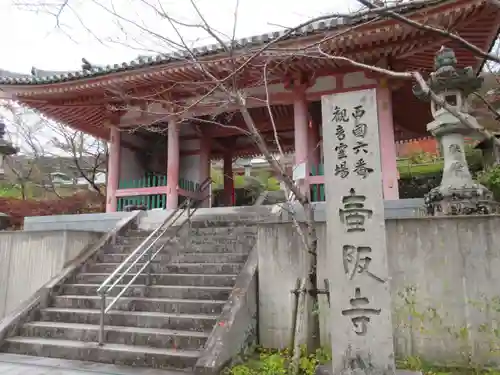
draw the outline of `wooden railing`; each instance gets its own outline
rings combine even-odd
[[[123,211],[125,206],[132,205],[143,205],[148,210],[159,208],[165,208],[167,200],[166,196],[167,192],[167,175],[152,175],[137,179],[125,180],[120,181],[118,190],[116,191],[117,203],[117,211]],[[181,178],[178,183],[178,189],[180,197],[188,197],[198,199],[198,194],[199,184],[189,180]]]

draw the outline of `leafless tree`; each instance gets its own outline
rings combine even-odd
[[[3,110],[3,121],[7,123],[8,131],[8,135],[12,143],[19,147],[19,155],[15,155],[6,157],[5,161],[7,168],[7,173],[19,189],[20,193],[22,199],[28,199],[30,187],[34,181],[41,182],[43,173],[40,168],[39,161],[44,152],[42,145],[39,141],[42,128],[42,121],[39,117],[34,117],[28,122],[25,115],[29,111],[19,107],[12,103],[2,103],[1,109]]]
[[[106,173],[106,167],[108,152],[107,142],[93,137],[82,132],[74,130],[65,125],[58,123],[50,123],[50,129],[56,134],[52,138],[51,142],[57,151],[57,153],[70,158],[72,167],[76,169],[76,176],[84,179],[90,187],[102,197],[106,194],[102,190],[97,181],[98,175]]]
[[[74,184],[76,179],[83,178],[91,188],[103,196],[102,192],[97,183],[96,179],[98,172],[105,173],[105,165],[107,158],[107,143],[92,137],[82,132],[74,130],[64,125],[49,120],[26,108],[21,107],[13,103],[2,103],[1,107],[4,120],[7,124],[9,137],[14,144],[19,147],[19,153],[6,158],[6,164],[11,177],[19,188],[22,199],[28,199],[30,187],[41,187],[60,198],[58,186],[53,177],[53,172],[61,172],[69,176]]]
[[[399,72],[365,63],[348,57],[331,54],[324,49],[325,45],[356,28],[356,24],[328,34],[321,40],[299,48],[282,47],[279,43],[315,22],[342,18],[345,25],[350,20],[368,17],[366,23],[385,18],[393,19],[404,25],[429,32],[459,44],[463,48],[494,64],[500,63],[499,53],[485,51],[454,33],[438,27],[417,22],[397,12],[410,1],[380,1],[358,0],[361,9],[351,14],[331,13],[307,20],[301,24],[289,28],[280,36],[261,46],[251,48],[245,52],[245,62],[236,59],[235,29],[238,16],[238,1],[235,1],[234,24],[232,35],[227,35],[210,25],[195,0],[189,0],[197,20],[193,22],[186,22],[175,17],[167,7],[166,1],[138,0],[137,3],[155,13],[172,31],[173,36],[158,32],[144,23],[128,17],[102,1],[88,0],[98,8],[111,16],[125,33],[131,29],[156,40],[171,52],[179,52],[179,59],[201,71],[205,79],[200,82],[190,82],[174,83],[153,98],[139,97],[115,87],[114,97],[123,103],[122,110],[148,111],[129,104],[135,102],[158,102],[166,111],[157,114],[155,121],[177,118],[228,127],[219,117],[194,118],[190,116],[191,110],[204,100],[210,100],[219,107],[221,113],[228,107],[238,111],[244,120],[245,128],[238,129],[251,139],[289,192],[305,210],[305,223],[300,223],[291,215],[303,244],[303,248],[310,256],[309,272],[300,281],[300,291],[316,287],[316,237],[313,220],[313,214],[308,195],[302,192],[274,155],[284,154],[277,131],[274,125],[274,142],[277,150],[271,150],[269,144],[259,131],[247,104],[251,99],[239,84],[241,75],[248,66],[259,66],[262,74],[255,84],[267,87],[272,80],[275,66],[289,62],[298,57],[333,60],[390,78],[413,81],[437,104],[452,113],[466,125],[475,129],[486,137],[498,142],[489,131],[472,123],[463,115],[432,92],[419,71]],[[220,45],[225,51],[224,64],[232,68],[216,73],[207,67],[206,60],[198,58],[192,47],[193,41],[186,38],[183,31],[195,29]],[[77,12],[71,0],[61,0],[41,6],[39,2],[22,2],[24,7],[46,11],[54,15],[57,25],[63,24],[64,13],[70,13],[74,16]],[[169,96],[169,92],[178,84],[194,86],[202,96],[193,103],[182,103]],[[297,331],[301,329],[304,318],[306,295],[304,291],[300,296]],[[268,108],[270,120],[275,124],[268,92],[267,99],[262,104]],[[152,131],[160,131],[151,123],[142,126]],[[78,16],[78,20],[84,28],[88,28],[84,19]],[[492,4],[500,6],[499,0],[489,0]],[[425,3],[425,0],[413,0],[412,3]],[[299,343],[299,331],[295,343]],[[296,366],[297,355],[293,362]],[[95,35],[95,30],[88,30]]]

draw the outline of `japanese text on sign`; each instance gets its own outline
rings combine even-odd
[[[351,188],[348,195],[342,197],[342,202],[343,208],[339,208],[339,214],[340,220],[345,226],[347,233],[366,232],[365,224],[366,220],[370,220],[374,212],[370,209],[365,207],[366,196],[357,194],[355,189]],[[370,271],[369,266],[372,260],[371,255],[373,249],[369,246],[357,246],[349,244],[342,246],[342,255],[344,271],[349,280],[354,280],[355,275],[360,274],[365,274],[380,283],[385,283],[385,281]],[[355,297],[350,299],[351,309],[342,310],[342,315],[350,317],[356,334],[361,336],[366,335],[371,318],[370,315],[380,315],[381,309],[368,308],[369,300],[365,297],[361,297],[361,292],[359,287],[355,287]]]
[[[360,288],[355,288],[354,297],[350,299],[351,308],[342,310],[342,315],[351,317],[351,320],[354,326],[354,330],[357,335],[366,335],[369,321],[370,323],[370,315],[380,315],[381,309],[375,309],[367,307],[370,302],[367,297],[362,297]]]
[[[368,154],[368,150],[369,144],[363,140],[367,134],[368,127],[362,120],[366,113],[366,111],[362,105],[358,105],[354,107],[349,115],[347,109],[336,106],[333,111],[332,120],[335,124],[335,133],[338,143],[335,147],[338,163],[336,164],[334,174],[343,179],[347,178],[351,172],[364,179],[368,177],[373,172],[373,168],[370,167],[362,155]],[[346,131],[350,131],[356,139],[356,142],[353,146],[346,143],[347,138]],[[354,163],[350,163],[348,158],[351,152],[356,156]],[[354,121],[351,125],[351,119]]]

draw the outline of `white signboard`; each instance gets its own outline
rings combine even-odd
[[[322,98],[323,132],[327,213],[327,240],[330,264],[329,269],[331,312],[331,331],[334,374],[343,374],[343,370],[361,368],[373,368],[384,374],[394,374],[394,360],[390,293],[387,266],[386,234],[385,227],[376,90],[371,89],[326,96]]]
[[[293,172],[293,180],[296,181],[302,180],[306,178],[306,163],[302,163],[294,165]]]

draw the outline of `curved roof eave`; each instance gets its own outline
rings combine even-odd
[[[148,67],[164,65],[190,59],[190,54],[186,51],[182,51],[151,56],[141,56],[129,62],[118,64],[103,66],[91,65],[83,58],[82,70],[77,71],[57,72],[45,71],[33,68],[31,75],[11,72],[0,69],[0,86],[24,86],[45,85],[100,77],[115,73],[130,71]],[[347,20],[343,18],[334,18],[324,21],[315,22],[287,36],[287,30],[278,31],[240,39],[235,42],[235,50],[240,50],[262,46],[277,39],[287,40],[296,39],[314,34],[333,30],[346,25],[362,24],[374,17],[361,17],[357,20]],[[226,52],[222,44],[213,44],[205,46],[193,48],[191,52],[198,58]],[[399,11],[405,13],[413,11],[429,6],[447,2],[449,0],[429,0],[415,4],[409,3]]]

